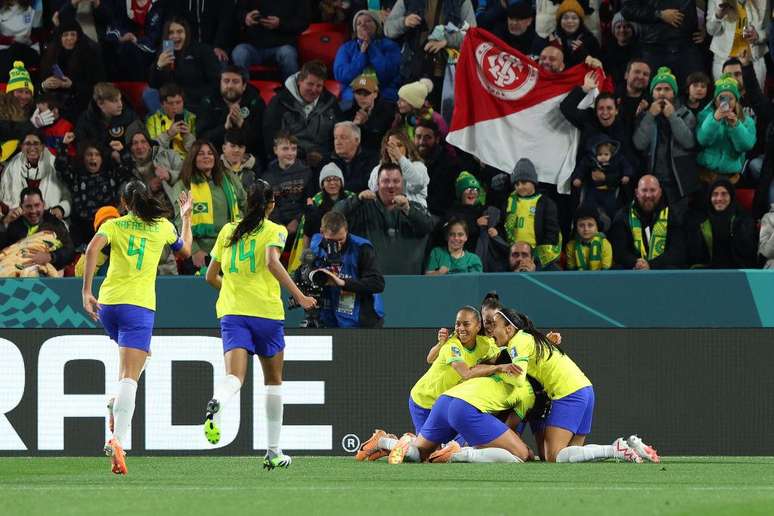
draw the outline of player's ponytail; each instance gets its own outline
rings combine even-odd
[[[128,209],[135,215],[147,224],[154,224],[158,218],[165,218],[168,212],[164,207],[157,199],[153,197],[147,186],[141,181],[137,180],[133,180],[126,183],[122,189],[121,196]]]
[[[254,231],[261,226],[266,216],[266,210],[270,203],[274,202],[274,195],[271,186],[265,181],[259,179],[251,188],[248,198],[248,209],[246,214],[243,219],[239,222],[228,243],[228,247],[236,244],[240,239]]]
[[[481,310],[489,309],[498,310],[503,309],[499,296],[496,291],[491,291],[486,294],[481,303]]]
[[[543,333],[536,329],[533,322],[524,314],[509,308],[503,308],[497,312],[505,319],[508,324],[532,336],[535,342],[535,347],[536,361],[550,358],[554,351],[564,354],[562,350],[554,345]]]

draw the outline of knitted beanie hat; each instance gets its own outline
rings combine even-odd
[[[460,173],[455,182],[455,189],[458,200],[459,198],[460,200],[465,190],[470,189],[477,189],[481,195],[482,191],[482,188],[480,183],[477,178],[467,171],[464,171]]]
[[[341,170],[335,163],[331,162],[324,166],[321,171],[319,175],[319,185],[322,190],[324,180],[329,177],[339,177],[343,189],[345,183],[343,174]]]
[[[433,84],[431,80],[426,78],[423,78],[418,81],[406,84],[398,90],[398,96],[411,105],[414,109],[419,109],[423,106],[428,95],[433,89]]]
[[[381,28],[381,21],[378,15],[373,11],[367,9],[363,9],[357,12],[356,12],[352,20],[353,32],[353,37],[356,37],[357,29],[357,21],[360,16],[370,16],[373,20],[376,26],[376,31],[378,35]]]
[[[677,81],[675,76],[672,72],[670,68],[666,67],[659,67],[656,74],[653,78],[650,85],[650,92],[652,96],[653,91],[658,84],[665,83],[670,85],[675,95],[677,95],[678,91]]]
[[[563,0],[557,9],[556,14],[556,19],[558,23],[564,14],[568,12],[572,12],[576,13],[578,17],[582,20],[585,16],[585,12],[578,0]]]
[[[515,165],[511,178],[512,185],[515,185],[517,181],[527,181],[532,182],[536,187],[538,184],[538,176],[534,165],[532,161],[526,158],[522,158]]]
[[[8,93],[18,89],[29,89],[34,95],[34,87],[32,83],[30,75],[22,61],[14,61],[13,66],[9,73],[9,80],[6,87],[6,93]]]
[[[729,74],[723,74],[715,83],[714,97],[717,98],[719,94],[725,92],[729,92],[734,95],[735,99],[738,101],[740,97],[740,94],[738,86],[738,82]]]

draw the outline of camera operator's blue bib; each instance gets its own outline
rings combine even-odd
[[[361,303],[355,293],[343,291],[340,287],[332,286],[324,286],[322,307],[320,313],[321,319],[326,327],[354,328],[359,326]],[[373,247],[369,240],[349,233],[346,247],[340,256],[342,266],[338,272],[339,276],[345,279],[358,279],[358,265],[360,250],[363,246]],[[327,258],[328,254],[320,245],[323,240],[322,235],[318,233],[311,239],[310,248],[318,258]],[[384,316],[383,302],[381,294],[373,294],[374,311],[379,318]]]

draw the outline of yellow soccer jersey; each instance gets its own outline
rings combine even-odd
[[[184,245],[179,238],[175,227],[169,220],[161,218],[152,224],[148,224],[134,214],[130,213],[122,217],[109,220],[102,225],[97,233],[105,237],[110,245],[110,263],[106,277],[100,288],[98,300],[100,304],[112,305],[117,304],[130,304],[155,310],[156,304],[155,282],[159,260],[165,245],[170,244],[176,252]]]
[[[241,239],[237,244],[229,246],[230,238],[237,226],[235,222],[226,224],[221,230],[211,253],[212,258],[220,262],[223,275],[222,284],[216,306],[218,319],[228,315],[235,315],[259,317],[276,320],[284,320],[284,310],[282,301],[280,284],[268,269],[266,259],[266,248],[271,247],[284,248],[287,236],[287,229],[283,226],[265,219],[259,228]]]
[[[471,368],[480,363],[488,361],[498,356],[499,350],[492,338],[478,335],[476,339],[476,346],[472,349],[467,349],[456,336],[452,336],[441,348],[438,356],[428,370],[417,382],[411,390],[411,397],[416,404],[423,408],[430,409],[441,394],[461,382],[462,378],[450,364],[457,362],[463,362]]]
[[[493,414],[512,409],[522,420],[528,411],[534,406],[535,396],[531,384],[527,381],[521,382],[517,385],[512,382],[504,381],[504,377],[511,375],[494,375],[487,377],[473,378],[453,387],[444,393],[444,395],[464,400],[482,412]]]
[[[507,349],[513,363],[517,365],[523,369],[523,374],[518,378],[524,383],[528,383],[526,376],[527,372],[541,383],[550,399],[560,399],[584,387],[592,385],[590,381],[570,357],[557,351],[552,352],[550,359],[545,353],[540,361],[536,360],[535,340],[532,336],[520,330],[508,343]]]

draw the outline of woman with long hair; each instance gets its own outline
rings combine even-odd
[[[288,234],[286,228],[270,221],[269,216],[275,205],[274,194],[268,183],[259,179],[253,187],[248,202],[248,211],[241,221],[227,223],[221,230],[211,254],[212,258],[206,274],[206,281],[219,291],[216,309],[220,322],[225,362],[226,376],[215,385],[213,398],[207,403],[203,434],[211,444],[220,442],[222,412],[227,403],[241,390],[251,356],[258,355],[264,376],[267,434],[267,450],[263,463],[264,468],[289,467],[292,458],[282,453],[279,445],[283,414],[282,391],[282,377],[284,350],[284,313],[280,287],[285,287],[304,310],[316,306],[316,300],[303,294],[279,261]]]
[[[103,449],[111,459],[113,473],[126,475],[127,470],[122,443],[128,435],[134,409],[138,381],[150,352],[150,343],[154,324],[156,303],[155,282],[159,261],[165,245],[170,245],[177,256],[184,258],[190,255],[192,239],[191,228],[192,201],[188,192],[181,192],[178,198],[179,210],[182,217],[182,238],[171,222],[165,218],[165,210],[153,197],[144,183],[134,180],[127,183],[121,190],[121,205],[128,213],[124,216],[103,223],[87,247],[82,294],[84,311],[95,321],[99,320],[112,340],[119,345],[119,384],[117,394],[112,404],[113,433]],[[106,245],[110,245],[110,263],[106,278],[100,287],[98,300],[92,293],[92,284],[99,254]]]
[[[404,184],[404,192],[409,201],[414,201],[427,208],[427,193],[429,182],[429,176],[425,165],[415,145],[401,129],[392,129],[383,136],[381,147],[380,162],[373,169],[369,178],[369,189],[376,192],[378,188],[378,177],[380,168],[383,164],[392,163],[400,166]]]
[[[194,210],[192,221],[192,229],[194,238],[191,261],[183,265],[181,272],[185,274],[203,273],[208,253],[212,250],[217,236],[224,224],[238,220],[244,203],[245,193],[241,183],[230,171],[224,169],[213,144],[205,140],[198,140],[193,145],[183,164],[178,181],[172,188],[172,199],[182,190],[190,188]]]

